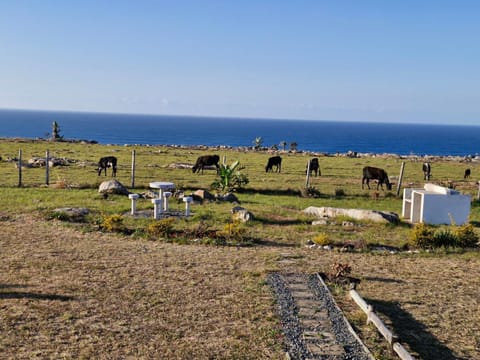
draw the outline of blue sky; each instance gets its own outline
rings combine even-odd
[[[357,1],[217,0],[177,1],[32,1],[0,1],[0,108],[136,113],[331,120],[480,124],[480,1]]]

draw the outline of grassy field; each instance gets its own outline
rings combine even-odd
[[[322,176],[311,178],[311,184],[319,193],[318,197],[301,197],[300,192],[305,185],[305,165],[309,157],[303,154],[283,154],[282,174],[266,173],[264,169],[269,154],[261,152],[240,152],[233,149],[188,149],[159,146],[119,146],[3,140],[0,144],[0,182],[2,238],[0,286],[2,335],[0,350],[10,358],[206,358],[283,358],[281,329],[276,318],[272,294],[263,281],[268,271],[327,272],[335,262],[352,265],[352,275],[361,279],[358,290],[396,330],[405,346],[422,359],[480,359],[479,313],[480,279],[477,275],[480,264],[478,251],[443,250],[429,253],[395,255],[370,251],[347,253],[306,248],[304,243],[321,233],[337,243],[380,244],[402,247],[406,244],[411,230],[407,224],[389,225],[360,222],[353,228],[339,225],[311,226],[311,219],[300,211],[309,206],[326,206],[393,211],[401,215],[402,198],[396,196],[396,184],[392,192],[361,189],[361,170],[364,165],[383,166],[392,178],[398,176],[401,164],[405,161],[404,186],[423,187],[422,159],[390,157],[367,157],[319,156]],[[212,170],[202,175],[192,174],[191,170],[169,168],[173,163],[193,163],[199,154],[217,153],[229,163],[239,160],[250,180],[245,189],[236,194],[242,205],[255,215],[255,221],[245,226],[245,236],[253,240],[253,246],[245,247],[177,244],[144,236],[152,218],[129,218],[130,200],[124,196],[110,196],[105,199],[97,193],[98,186],[105,178],[96,174],[96,163],[101,156],[113,155],[119,158],[118,180],[129,188],[131,184],[131,162],[133,149],[136,156],[135,192],[146,192],[150,181],[170,181],[186,192],[208,188],[216,176]],[[476,164],[443,158],[432,160],[432,182],[442,184],[453,183],[457,190],[477,197]],[[200,222],[212,229],[220,230],[231,221],[231,203],[206,203],[193,206],[191,219],[177,219],[173,225],[176,230],[198,228]],[[380,346],[381,340],[340,288],[333,288],[337,301],[379,358],[394,358]],[[21,188],[15,163],[7,160],[18,156],[21,149],[23,160],[44,156],[48,149],[50,156],[70,159],[72,165],[50,169],[50,183],[46,185],[45,168],[23,168]],[[59,222],[48,217],[58,207],[87,207],[92,212],[84,223]],[[125,226],[133,231],[128,235],[102,232],[98,225],[105,216],[122,215]],[[473,203],[470,221],[475,227],[480,224],[479,206]],[[152,210],[150,200],[140,200],[138,210]],[[465,167],[472,168],[472,180],[462,180]],[[184,204],[172,201],[171,208],[182,211]]]

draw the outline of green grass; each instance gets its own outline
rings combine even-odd
[[[204,175],[192,174],[191,169],[173,169],[168,166],[175,163],[194,163],[199,155],[213,153],[217,154],[228,163],[238,160],[250,181],[246,188],[236,193],[241,204],[254,214],[256,219],[249,227],[252,237],[282,243],[301,245],[320,232],[326,233],[336,242],[361,242],[403,246],[408,236],[409,228],[405,226],[388,226],[364,222],[351,229],[335,225],[313,227],[309,225],[313,219],[303,214],[302,210],[309,206],[323,206],[383,210],[401,214],[402,199],[396,196],[396,184],[391,192],[361,189],[361,170],[366,165],[382,167],[388,172],[391,178],[397,178],[402,162],[406,162],[403,184],[409,187],[422,187],[424,182],[420,162],[394,157],[376,157],[350,158],[339,156],[320,156],[321,177],[310,177],[310,186],[316,189],[320,195],[316,198],[299,196],[305,185],[305,166],[310,156],[302,154],[283,153],[282,173],[266,173],[264,167],[270,154],[259,152],[242,152],[232,149],[198,149],[157,146],[121,146],[41,141],[16,141],[0,140],[0,156],[4,159],[0,163],[0,195],[2,199],[2,212],[10,214],[30,213],[49,214],[54,208],[69,207],[85,207],[91,210],[90,222],[99,222],[102,216],[129,213],[130,201],[126,196],[110,196],[106,200],[97,193],[99,184],[111,176],[97,176],[96,163],[101,156],[113,155],[118,158],[118,180],[128,188],[132,185],[131,162],[135,150],[135,187],[130,191],[140,193],[150,190],[147,185],[152,181],[171,181],[180,189],[188,193],[198,189],[209,189],[215,178],[215,171],[205,171]],[[474,181],[463,181],[463,171],[466,165],[457,161],[440,159],[432,162],[432,182],[443,184],[453,181],[458,190],[476,197],[478,189]],[[193,205],[193,217],[187,221],[178,221],[176,227],[187,227],[202,221],[213,227],[220,228],[231,220],[230,211],[233,205],[229,203],[209,203],[202,205]],[[33,157],[43,157],[48,149],[51,157],[67,158],[73,162],[70,166],[50,168],[49,186],[46,185],[46,168],[22,168],[22,187],[18,187],[19,173],[15,166],[8,158],[18,157],[20,149],[24,162]],[[125,223],[130,229],[145,229],[148,220],[125,217]],[[471,223],[480,225],[480,207],[473,204],[471,214]],[[139,200],[137,206],[138,210],[150,210],[153,206],[149,200]],[[184,211],[184,204],[173,200],[170,205],[172,210]],[[473,174],[476,166],[469,164]]]

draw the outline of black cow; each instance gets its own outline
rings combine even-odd
[[[218,155],[204,155],[198,157],[196,162],[194,166],[192,168],[192,172],[194,173],[199,172],[201,171],[203,175],[203,172],[204,168],[208,166],[215,166],[218,173],[219,166],[218,163],[220,159]]]
[[[464,179],[466,179],[470,177],[471,173],[471,172],[470,168],[467,168],[464,173]]]
[[[315,176],[321,175],[320,167],[318,158],[313,158],[309,160],[309,164],[307,163],[306,173],[308,170],[309,167],[310,169],[310,174],[315,173]]]
[[[423,162],[422,168],[424,175],[424,180],[429,180],[431,176],[431,164],[429,162],[425,162],[424,164]]]
[[[117,166],[117,158],[113,156],[110,156],[106,157],[101,157],[98,163],[98,175],[100,176],[103,169],[105,173],[105,176],[107,176],[107,168],[112,168],[112,176],[116,178]]]
[[[281,166],[282,158],[279,156],[273,156],[268,159],[268,162],[265,169],[267,173],[268,172],[270,171],[273,172],[273,166],[277,167],[276,168],[276,172],[281,172]]]
[[[389,181],[388,175],[385,170],[379,168],[366,166],[368,167],[363,167],[362,189],[364,188],[364,183],[366,183],[368,188],[369,189],[370,189],[369,184],[369,180],[378,180],[377,187],[377,191],[380,185],[383,191],[383,185],[385,182],[387,189],[387,190],[391,190],[392,186],[390,182]]]

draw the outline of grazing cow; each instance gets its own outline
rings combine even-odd
[[[320,167],[318,158],[313,158],[309,160],[309,164],[307,163],[306,173],[308,170],[309,167],[310,169],[310,174],[315,173],[315,176],[321,175]]]
[[[424,164],[423,162],[422,168],[424,175],[424,180],[429,180],[431,176],[431,164],[429,162],[425,162]]]
[[[112,168],[112,176],[116,178],[117,166],[117,158],[113,156],[107,156],[109,157],[104,157],[100,158],[98,165],[98,175],[100,176],[103,169],[105,173],[105,176],[107,176],[107,168]]]
[[[196,162],[195,164],[192,168],[192,172],[194,173],[198,172],[199,174],[200,170],[202,174],[205,167],[210,166],[215,166],[218,173],[219,166],[218,163],[220,159],[218,155],[204,155],[198,157]]]
[[[464,179],[466,179],[470,177],[471,173],[471,172],[470,168],[467,168],[464,173]]]
[[[277,167],[276,168],[276,172],[281,172],[281,166],[282,158],[279,156],[273,156],[268,159],[268,162],[265,169],[267,173],[268,172],[270,171],[273,172],[273,166]]]
[[[392,186],[389,180],[388,175],[385,170],[379,168],[366,166],[368,167],[363,167],[362,189],[364,188],[364,183],[366,183],[368,188],[369,189],[370,189],[369,184],[369,180],[378,180],[377,187],[377,191],[380,185],[383,191],[383,185],[385,182],[387,189],[387,190],[391,190]]]

